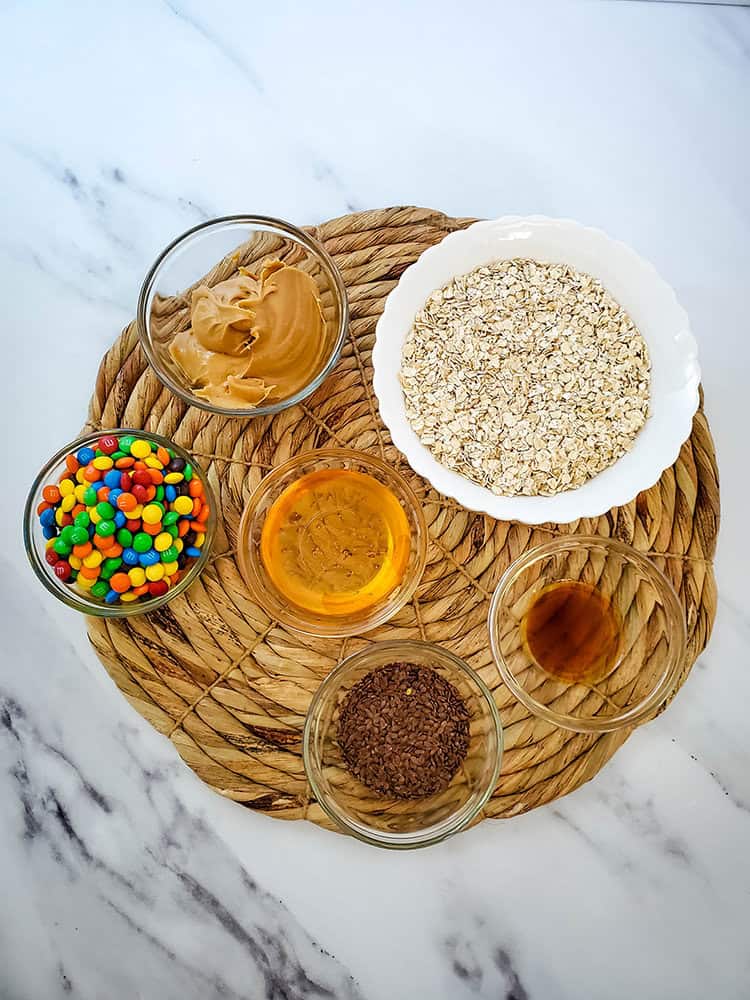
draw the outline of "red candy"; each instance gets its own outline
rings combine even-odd
[[[111,455],[118,450],[119,444],[117,438],[107,435],[100,438],[97,445],[99,449],[107,455]]]
[[[146,487],[150,486],[152,482],[148,469],[136,469],[132,477],[132,481],[136,484]]]
[[[149,584],[149,594],[154,597],[161,596],[167,593],[168,585],[163,579]]]
[[[72,570],[70,564],[64,560],[60,560],[54,565],[53,570],[54,574],[60,579],[64,581],[70,577]]]
[[[138,503],[146,503],[148,499],[148,492],[145,486],[140,484],[137,484],[133,486],[131,491],[133,495]]]
[[[45,560],[49,565],[53,566],[60,561],[60,556],[52,549],[48,549],[45,554]]]

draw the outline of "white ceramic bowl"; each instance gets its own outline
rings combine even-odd
[[[439,491],[469,508],[503,520],[518,520],[528,523],[565,522],[598,515],[632,500],[639,492],[653,485],[677,458],[681,446],[691,432],[692,419],[698,407],[700,374],[696,342],[690,331],[688,318],[670,286],[659,276],[654,267],[626,245],[597,230],[569,220],[510,216],[476,223],[445,238],[441,243],[426,250],[404,274],[388,297],[377,327],[373,356],[374,386],[382,417],[395,443],[413,468]],[[403,343],[414,317],[430,294],[453,278],[488,262],[520,257],[564,263],[596,276],[631,316],[647,344],[651,360],[651,414],[629,453],[580,487],[554,496],[500,496],[441,465],[421,442],[407,420],[403,395],[398,378]]]

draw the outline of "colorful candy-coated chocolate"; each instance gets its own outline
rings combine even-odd
[[[200,556],[205,539],[205,526],[209,513],[202,482],[193,473],[192,465],[168,449],[136,435],[103,434],[93,447],[85,446],[66,456],[63,471],[57,482],[45,485],[36,512],[46,547],[44,558],[58,579],[77,588],[93,600],[109,603],[130,603],[162,596],[184,576],[192,561]]]

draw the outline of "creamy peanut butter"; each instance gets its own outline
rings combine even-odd
[[[326,326],[316,283],[310,275],[279,260],[269,260],[263,266],[258,276],[242,267],[237,275],[212,287],[201,285],[192,292],[191,327],[177,334],[169,346],[170,354],[193,386],[195,394],[217,405],[253,408],[265,401],[276,402],[289,398],[306,385],[323,367],[327,349]]]

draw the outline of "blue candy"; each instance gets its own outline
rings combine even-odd
[[[160,555],[158,551],[152,549],[139,555],[139,562],[142,567],[154,565],[160,561]]]
[[[121,558],[126,565],[130,566],[134,566],[138,565],[139,559],[139,555],[131,546],[123,550]]]
[[[104,477],[104,484],[111,488],[119,488],[121,478],[121,474],[119,470],[113,469],[107,472]]]
[[[104,599],[106,603],[111,604],[116,603],[119,599],[120,595],[114,589],[110,589],[106,595]]]
[[[50,507],[42,512],[39,518],[41,525],[44,527],[50,526],[55,524],[55,509]]]
[[[78,452],[76,456],[79,463],[83,466],[87,465],[96,457],[96,453],[92,448],[86,447],[82,447]]]
[[[104,485],[103,481],[97,481],[95,482],[87,484],[96,491],[97,491],[104,486]]]
[[[127,520],[126,516],[123,512],[118,510],[115,514],[114,520],[117,528],[121,528],[125,526]]]
[[[176,498],[177,492],[174,486],[168,483],[165,488],[165,499],[169,502],[173,502]]]
[[[190,546],[185,549],[185,554],[190,557],[198,557],[201,553],[201,549],[194,546]]]
[[[55,523],[50,525],[43,525],[42,531],[44,538],[48,540],[56,537],[58,532]]]
[[[108,497],[108,501],[112,506],[116,506],[116,499],[121,495],[123,491],[119,488],[111,488]]]

